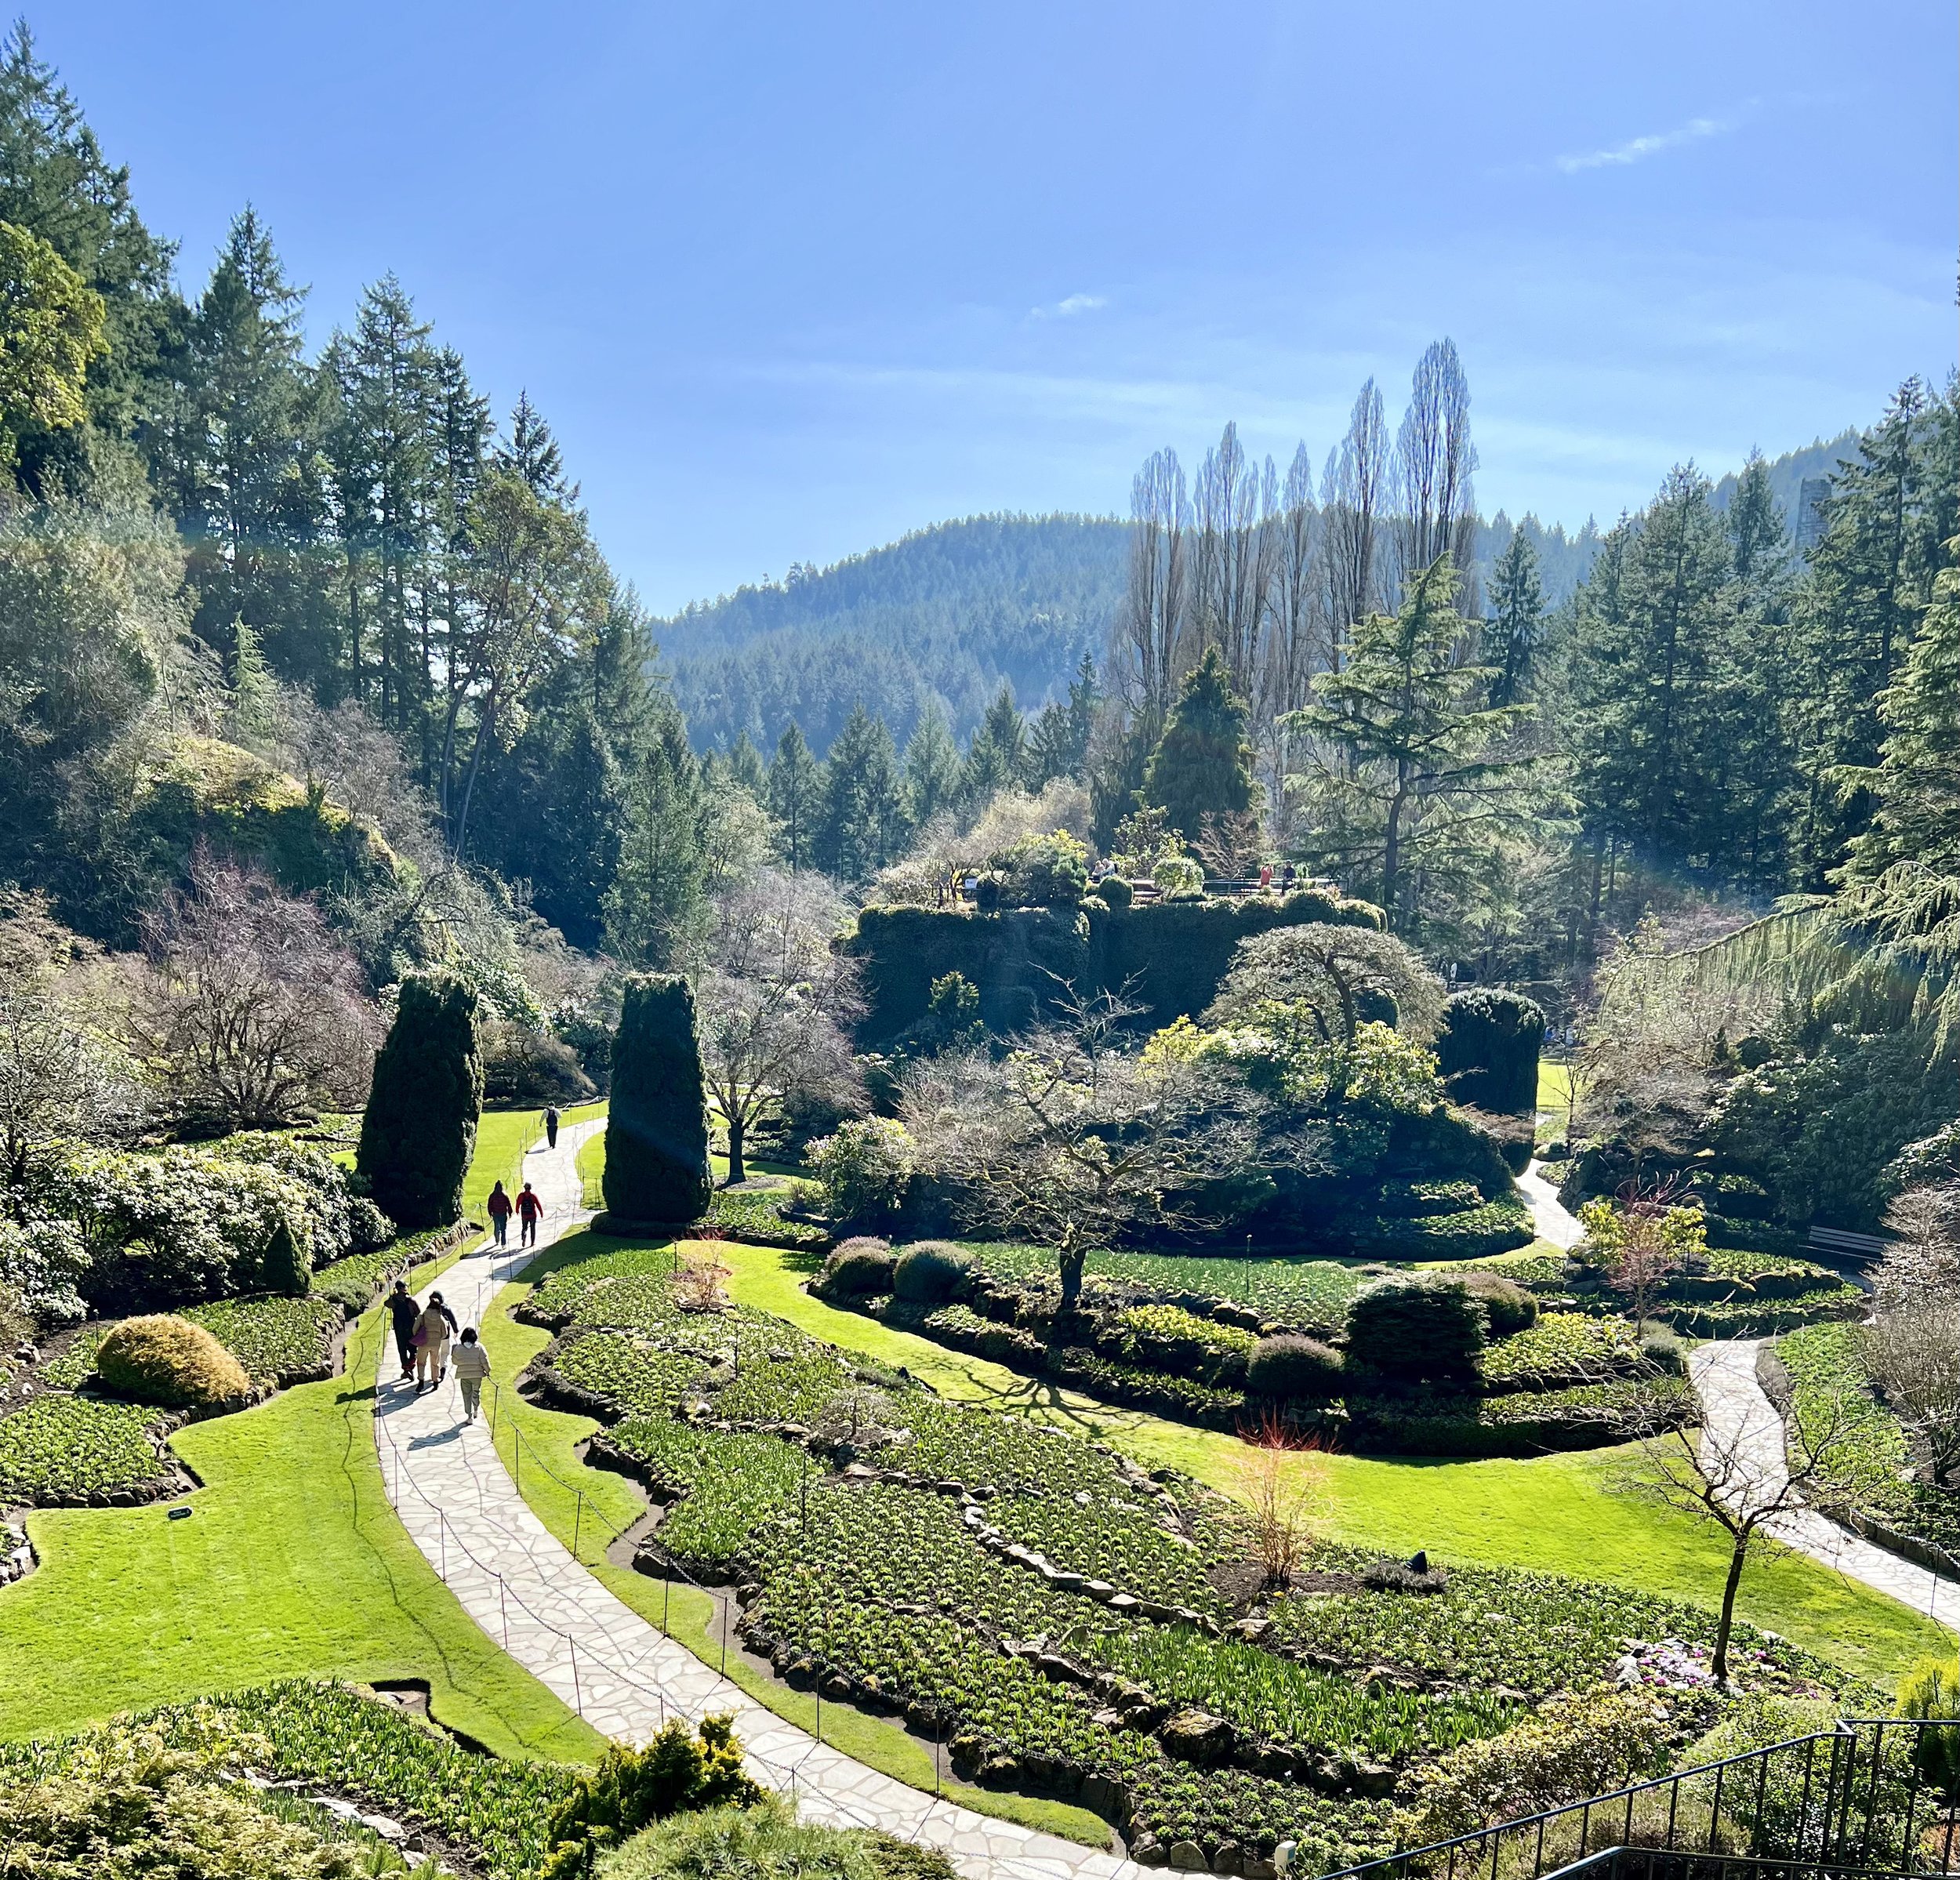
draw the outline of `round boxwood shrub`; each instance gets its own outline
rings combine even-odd
[[[603,1183],[607,1213],[622,1221],[680,1224],[699,1221],[706,1212],[711,1196],[708,1116],[693,995],[687,980],[679,975],[634,974],[625,982],[620,1021],[611,1051],[612,1072]]]
[[[1473,1371],[1476,1356],[1486,1343],[1487,1323],[1484,1308],[1456,1276],[1444,1278],[1397,1277],[1383,1281],[1359,1294],[1349,1308],[1347,1326],[1349,1362],[1390,1377],[1439,1381],[1467,1377]]]
[[[357,1153],[357,1168],[373,1199],[405,1232],[446,1225],[462,1215],[463,1181],[473,1153],[485,1076],[477,1038],[477,996],[473,989],[451,974],[412,974],[401,983],[396,1016],[376,1059]]]
[[[241,1363],[208,1330],[175,1315],[161,1314],[129,1319],[113,1327],[103,1339],[96,1354],[96,1372],[111,1388],[140,1402],[172,1408],[205,1408],[246,1398],[251,1392],[250,1378]]]
[[[909,1303],[938,1304],[949,1299],[971,1271],[972,1263],[964,1250],[953,1243],[941,1241],[922,1241],[904,1249],[898,1258],[894,1272],[894,1292],[899,1299]]]
[[[819,1289],[826,1297],[854,1297],[888,1294],[893,1290],[895,1258],[888,1241],[876,1236],[855,1236],[840,1243],[828,1258],[820,1278]]]
[[[1105,877],[1095,885],[1093,892],[1110,908],[1116,910],[1127,909],[1133,904],[1134,893],[1131,883],[1120,875],[1112,874]]]
[[[1536,1323],[1539,1311],[1537,1298],[1528,1289],[1503,1273],[1481,1269],[1454,1276],[1472,1296],[1483,1305],[1490,1336],[1505,1337],[1529,1328]]]
[[[1284,1334],[1262,1338],[1253,1350],[1247,1363],[1245,1386],[1248,1394],[1284,1399],[1325,1400],[1340,1392],[1344,1369],[1341,1354],[1326,1344],[1301,1334]]]
[[[1536,1113],[1538,1057],[1546,1024],[1544,1011],[1536,1002],[1516,993],[1479,986],[1454,994],[1445,1001],[1436,1040],[1439,1071],[1453,1099],[1496,1114],[1526,1116]]]

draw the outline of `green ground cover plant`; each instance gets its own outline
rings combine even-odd
[[[285,1386],[329,1375],[334,1339],[345,1319],[339,1301],[331,1298],[266,1297],[216,1302],[187,1309],[183,1316],[211,1332],[240,1363],[256,1385]]]
[[[1478,1371],[1486,1388],[1501,1391],[1555,1388],[1568,1383],[1599,1381],[1609,1373],[1628,1368],[1639,1361],[1639,1348],[1632,1327],[1624,1319],[1595,1318],[1570,1312],[1546,1312],[1530,1327],[1486,1348],[1479,1358]]]
[[[159,1413],[143,1406],[56,1393],[34,1396],[19,1411],[0,1421],[0,1501],[43,1505],[72,1505],[112,1496],[148,1498],[174,1486],[178,1478],[159,1450]]]
[[[1517,1722],[1526,1707],[1515,1699],[1483,1692],[1460,1695],[1363,1686],[1232,1639],[1214,1639],[1188,1628],[1172,1627],[1097,1633],[1091,1648],[1096,1662],[1131,1679],[1165,1701],[1221,1716],[1260,1741],[1308,1751],[1361,1755],[1396,1765],[1417,1755],[1434,1755],[1478,1737],[1498,1734]]]

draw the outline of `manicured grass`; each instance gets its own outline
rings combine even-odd
[[[581,1146],[576,1158],[576,1169],[582,1185],[583,1207],[597,1210],[604,1207],[603,1183],[606,1144],[604,1132],[596,1134]]]
[[[1568,1064],[1542,1058],[1539,1062],[1536,1106],[1546,1126],[1540,1129],[1541,1139],[1548,1140],[1555,1136],[1563,1136],[1567,1127],[1571,1095],[1570,1069]]]
[[[291,1390],[254,1410],[185,1428],[172,1445],[205,1486],[184,1499],[191,1518],[172,1522],[163,1508],[43,1512],[27,1519],[41,1566],[0,1597],[0,1738],[60,1733],[127,1709],[291,1677],[426,1680],[435,1716],[501,1754],[590,1760],[603,1744],[597,1733],[496,1648],[457,1604],[400,1525],[387,1500],[375,1452],[371,1406],[376,1356],[384,1330],[378,1310],[365,1316],[349,1341],[347,1375]],[[431,1265],[413,1276],[423,1285],[440,1269]]]
[[[1718,1603],[1727,1555],[1724,1536],[1617,1490],[1631,1452],[1608,1450],[1519,1461],[1388,1460],[1339,1455],[1324,1459],[1327,1536],[1404,1555],[1425,1548],[1446,1559],[1523,1566],[1622,1584],[1711,1606]],[[1247,1449],[1233,1438],[1109,1406],[825,1305],[803,1291],[800,1281],[813,1264],[776,1250],[722,1242],[717,1254],[733,1272],[728,1290],[738,1301],[775,1313],[814,1335],[913,1374],[946,1394],[1037,1416],[1115,1443],[1154,1466],[1174,1466],[1229,1493],[1241,1487]],[[1919,1614],[1804,1557],[1752,1562],[1744,1578],[1740,1615],[1887,1687],[1917,1656],[1952,1649],[1949,1635]]]
[[[481,1330],[497,1377],[506,1387],[497,1397],[496,1446],[528,1502],[549,1529],[623,1602],[711,1665],[722,1663],[715,1602],[705,1592],[656,1580],[606,1562],[604,1549],[614,1531],[626,1528],[645,1512],[645,1503],[620,1475],[587,1467],[575,1454],[575,1446],[600,1426],[591,1418],[554,1412],[527,1403],[507,1386],[549,1340],[544,1331],[512,1321],[508,1312],[531,1289],[523,1285],[505,1288]],[[845,1705],[823,1707],[822,1740],[886,1774],[930,1794],[935,1782],[932,1750],[896,1724],[869,1716]],[[971,1809],[1102,1848],[1109,1844],[1109,1828],[1098,1816],[1064,1803],[974,1790],[954,1781],[942,1766],[941,1792]],[[757,1673],[731,1653],[725,1669],[729,1679],[755,1700],[805,1730],[815,1731],[818,1718],[815,1695],[791,1691]],[[538,1278],[610,1242],[590,1239],[581,1232],[554,1244],[529,1271]]]

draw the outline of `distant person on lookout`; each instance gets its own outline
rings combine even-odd
[[[560,1123],[560,1112],[554,1106],[546,1109],[544,1117],[548,1148],[555,1149]]]
[[[508,1221],[512,1210],[511,1200],[500,1180],[495,1182],[486,1203],[486,1209],[491,1218],[495,1245],[503,1246],[506,1243]]]
[[[517,1199],[516,1204],[521,1225],[521,1243],[525,1246],[534,1246],[536,1241],[538,1223],[543,1213],[543,1204],[529,1183],[526,1183]]]

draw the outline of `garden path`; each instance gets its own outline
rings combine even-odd
[[[1517,1182],[1530,1208],[1536,1236],[1567,1251],[1583,1236],[1584,1229],[1580,1221],[1564,1207],[1554,1186],[1544,1177],[1544,1163],[1534,1158]]]
[[[483,1424],[465,1425],[453,1382],[418,1398],[384,1361],[377,1383],[374,1421],[384,1480],[403,1525],[473,1619],[519,1662],[606,1735],[644,1743],[670,1718],[732,1711],[753,1772],[768,1785],[793,1795],[805,1817],[842,1826],[872,1827],[943,1851],[972,1880],[1143,1880],[1146,1870],[1127,1860],[939,1800],[875,1771],[779,1718],[626,1606],[572,1557],[524,1503]],[[575,1163],[579,1146],[604,1125],[597,1121],[562,1128],[555,1151],[536,1145],[525,1156],[524,1172],[545,1203],[541,1246],[586,1218]],[[532,1250],[483,1245],[445,1272],[441,1290],[463,1323],[479,1323],[498,1290],[531,1259]]]
[[[1734,1454],[1740,1477],[1734,1500],[1744,1504],[1773,1496],[1788,1479],[1784,1418],[1758,1381],[1756,1364],[1761,1340],[1725,1340],[1701,1344],[1689,1355],[1690,1376],[1701,1405],[1705,1435]],[[1960,1624],[1960,1583],[1912,1563],[1844,1528],[1814,1509],[1796,1508],[1764,1523],[1777,1540],[1948,1625]]]

